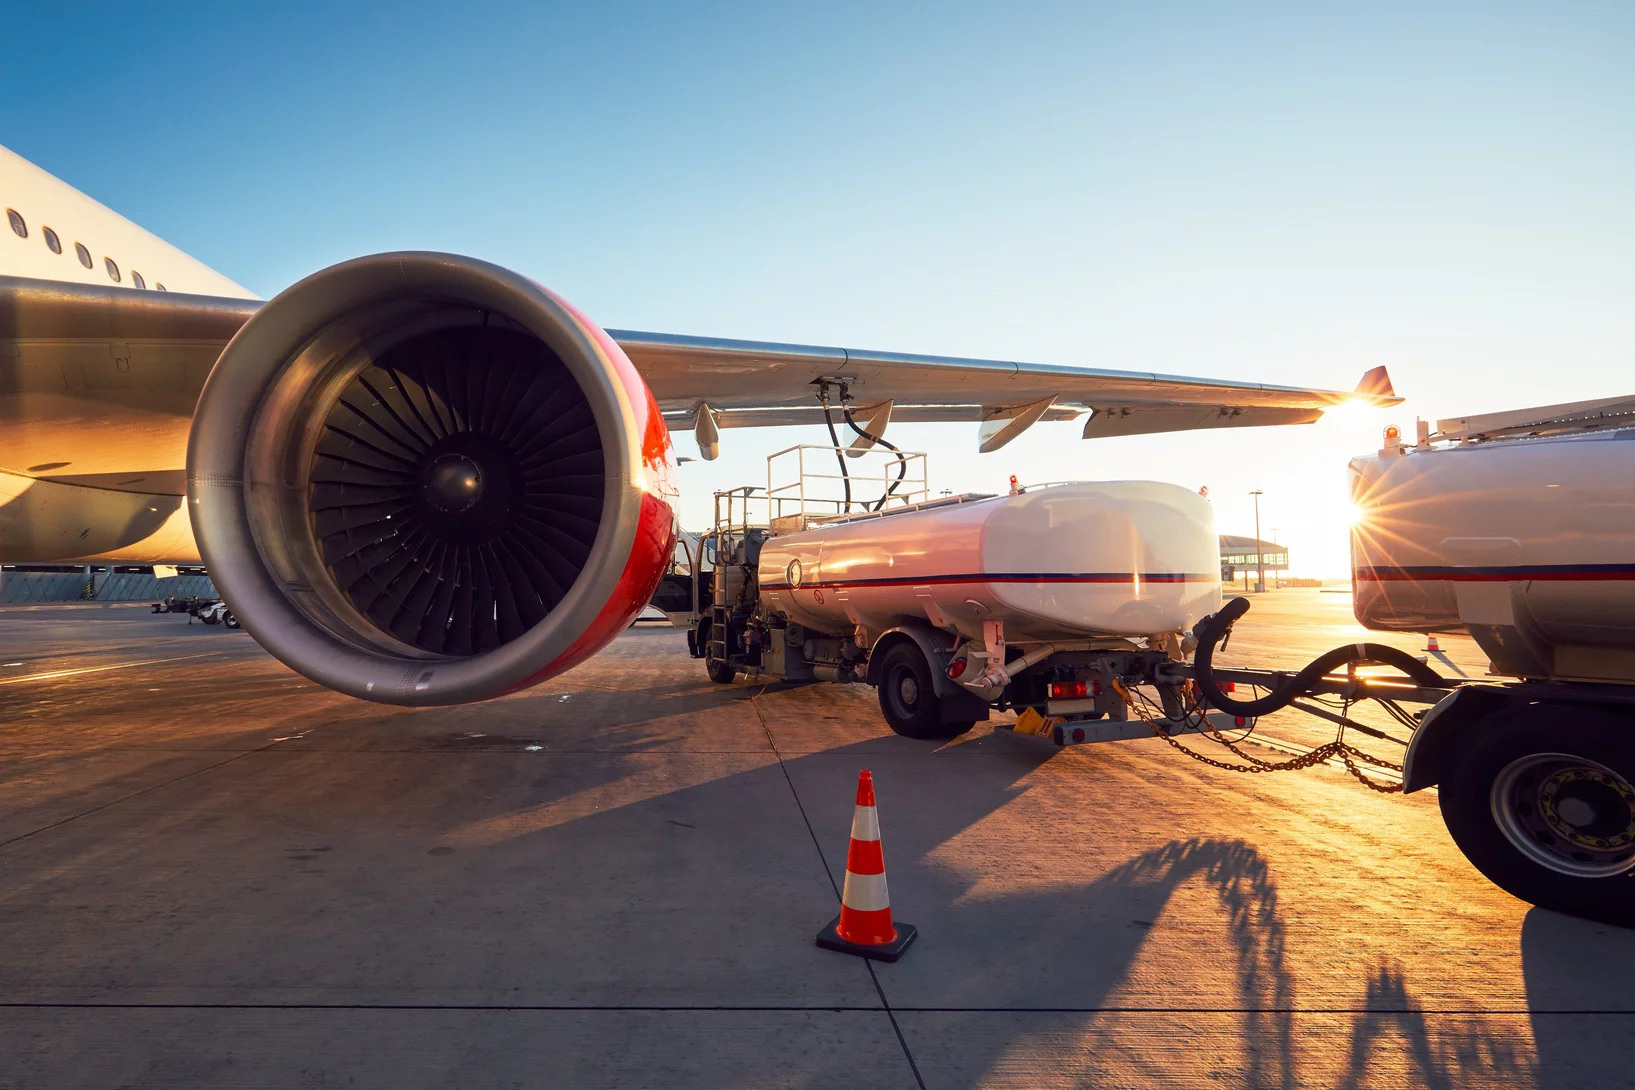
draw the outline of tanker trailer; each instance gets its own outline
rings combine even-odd
[[[1220,597],[1218,541],[1208,500],[1178,485],[1136,481],[1048,485],[997,496],[963,495],[838,516],[784,518],[716,537],[715,608],[691,641],[715,681],[727,682],[740,675],[876,685],[882,714],[895,733],[925,739],[959,736],[998,708],[1033,712],[1073,733],[1072,724],[1106,716],[1123,720],[1127,710],[1113,683],[1155,686],[1167,712],[1180,717],[1187,676],[1181,641],[1194,622],[1218,608]]]
[[[1371,629],[1422,632],[1466,630],[1491,659],[1490,676],[1512,680],[1463,684],[1424,714],[1403,762],[1405,791],[1436,785],[1447,830],[1470,861],[1501,888],[1538,905],[1628,925],[1635,920],[1635,403],[1625,398],[1438,422],[1436,433],[1422,423],[1417,447],[1405,447],[1390,428],[1384,450],[1350,463],[1356,520],[1351,539],[1355,617]]]

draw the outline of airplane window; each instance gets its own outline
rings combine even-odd
[[[132,270],[131,275],[133,285],[138,289],[146,289],[146,281],[138,271]]]
[[[21,215],[14,210],[8,208],[6,212],[11,228],[19,237],[26,238],[28,234],[26,223]]]
[[[105,258],[105,267],[110,279],[117,283],[121,281],[121,274],[117,264],[112,258]]]
[[[93,262],[92,257],[88,249],[81,243],[75,242],[75,248],[76,254],[80,262],[85,268],[89,269],[93,268]]]
[[[45,241],[49,249],[55,254],[61,254],[63,251],[61,242],[56,232],[48,226],[44,226],[42,230]]]

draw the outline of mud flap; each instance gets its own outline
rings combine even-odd
[[[961,689],[938,694],[940,722],[946,724],[989,721],[990,706],[970,692]]]

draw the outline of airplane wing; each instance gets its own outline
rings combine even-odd
[[[920,355],[610,330],[652,389],[672,431],[813,423],[824,420],[818,394],[824,387],[836,405],[844,382],[859,418],[888,403],[887,419],[911,421],[978,421],[980,450],[996,450],[1038,420],[1072,419],[1088,413],[1083,438],[1213,428],[1313,423],[1328,407],[1357,398],[1381,406],[1399,403],[1384,367],[1374,368],[1352,392],[1064,365]]]
[[[718,428],[822,423],[821,390],[838,409],[843,393],[865,429],[878,436],[890,421],[977,421],[981,451],[997,450],[1038,421],[1086,417],[1084,438],[1210,428],[1292,424],[1315,421],[1326,408],[1357,397],[1377,406],[1399,403],[1383,367],[1370,372],[1353,392],[1063,365],[934,356],[610,330],[650,386],[672,432],[695,430],[706,458],[718,450]],[[0,369],[9,398],[0,399],[0,424],[14,425],[0,440],[0,463],[52,476],[121,474],[133,464],[155,471],[180,470],[180,449],[156,461],[158,449],[176,446],[213,360],[261,302],[0,276]],[[60,460],[53,453],[72,432],[94,433],[94,456],[81,455],[65,474],[33,469]],[[44,415],[60,422],[48,432],[26,426]],[[102,479],[73,482],[109,487]],[[82,408],[64,412],[64,398]]]

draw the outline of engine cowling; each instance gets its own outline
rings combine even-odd
[[[271,300],[235,335],[212,370],[195,411],[188,451],[190,512],[200,550],[221,593],[256,640],[287,665],[325,686],[362,698],[394,704],[435,705],[484,699],[543,681],[593,654],[623,630],[648,601],[675,543],[669,435],[653,398],[624,353],[606,333],[553,293],[519,274],[475,259],[432,253],[392,253],[360,258],[317,272]]]

